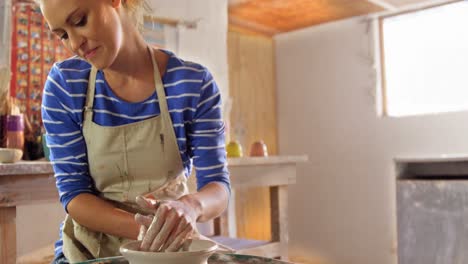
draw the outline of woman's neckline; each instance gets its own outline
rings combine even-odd
[[[117,100],[121,103],[131,105],[136,105],[144,103],[150,100],[154,97],[155,97],[156,91],[156,87],[154,87],[154,92],[152,93],[146,98],[142,100],[135,102],[128,101],[123,99],[115,94],[115,93],[110,86],[106,79],[103,71],[99,69],[98,74],[100,76],[103,81],[105,85],[105,88],[111,97]],[[161,80],[163,84],[166,82],[168,73],[168,69],[169,69],[172,62],[173,57],[173,53],[167,50],[166,50],[159,48],[157,49],[169,56],[164,72],[161,76]],[[154,61],[157,63],[157,60]],[[159,64],[158,67],[159,69]],[[157,99],[157,94],[156,97]]]

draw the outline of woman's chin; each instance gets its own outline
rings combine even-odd
[[[96,60],[90,59],[92,60],[85,60],[87,61],[94,67],[98,69],[99,70],[101,70],[107,68],[109,66],[108,63],[103,62],[103,61]]]

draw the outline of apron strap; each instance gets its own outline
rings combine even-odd
[[[93,109],[95,90],[97,72],[97,68],[93,66],[92,65],[91,71],[88,82],[88,87],[86,97],[86,101],[84,109],[84,114],[83,119],[84,117],[83,123],[84,125],[89,122],[92,122],[93,114]]]
[[[150,53],[152,61],[154,72],[154,79],[156,87],[156,91],[160,109],[160,113],[163,118],[167,120],[170,120],[166,96],[165,94],[164,87],[157,63],[154,57],[154,52],[152,48],[148,46],[148,49]],[[93,114],[93,108],[95,89],[97,73],[97,68],[92,65],[90,76],[89,75],[88,88],[86,97],[86,101],[84,109],[84,120],[92,120]]]
[[[154,52],[152,48],[148,46],[149,53],[150,53],[154,71],[154,79],[155,83],[158,102],[159,102],[160,114],[163,120],[162,125],[169,128],[169,133],[176,138],[175,132],[172,125],[172,121],[169,113],[166,96],[162,80],[157,63],[154,56]],[[93,115],[94,114],[93,110],[95,90],[97,73],[98,71],[96,67],[92,66],[91,71],[88,82],[88,88],[86,96],[86,101],[84,109],[83,126],[87,126],[87,125],[92,123]],[[177,142],[174,143],[177,144]]]
[[[156,87],[156,91],[159,104],[160,112],[160,114],[165,121],[164,124],[172,124],[169,113],[168,108],[165,91],[164,92],[164,87],[157,63],[154,56],[154,52],[152,48],[148,45],[148,49],[150,53],[152,61],[154,72],[154,79]],[[169,123],[166,122],[169,121]]]
[[[172,170],[176,168],[184,168],[181,156],[179,152],[179,146],[177,142],[177,136],[176,136],[172,121],[168,108],[166,96],[162,80],[154,54],[153,50],[149,45],[148,48],[150,52],[154,70],[154,77],[156,86],[156,90],[160,109],[160,114],[163,121],[161,124],[166,134],[160,134],[162,144],[169,144],[173,146],[173,148],[167,148],[172,149],[177,153],[173,154],[178,156],[177,166],[176,164],[174,168],[168,170],[168,174],[173,174],[172,178],[168,179],[167,183],[168,182],[177,178],[178,175],[172,173]],[[163,157],[168,164],[167,158],[170,156],[164,154]]]

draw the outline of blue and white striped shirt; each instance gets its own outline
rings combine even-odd
[[[196,170],[198,190],[210,182],[220,182],[230,189],[229,174],[227,169],[224,134],[224,124],[221,113],[221,94],[212,76],[206,68],[198,64],[182,60],[169,51],[165,51],[170,57],[163,80],[169,110],[187,178],[191,174],[192,162]],[[93,185],[93,181],[89,173],[86,146],[82,131],[83,113],[91,66],[88,62],[77,57],[73,57],[62,62],[54,64],[50,72],[44,88],[42,106],[42,118],[47,133],[46,138],[47,144],[50,149],[50,159],[53,165],[60,201],[65,209],[70,201],[80,193],[97,193]],[[117,126],[139,121],[159,115],[160,111],[156,91],[143,102],[133,103],[123,101],[114,94],[106,82],[102,71],[98,71],[95,92],[93,122],[103,126]],[[56,245],[56,255],[61,252],[61,240]]]

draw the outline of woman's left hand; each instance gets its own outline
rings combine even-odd
[[[177,251],[188,246],[187,242],[189,242],[196,225],[197,215],[196,210],[187,203],[179,200],[172,201],[164,200],[152,200],[140,196],[136,199],[137,204],[143,208],[152,210],[155,214],[151,216],[146,216],[139,214],[134,215],[136,222],[141,225],[142,229],[147,233],[141,234],[142,238],[140,249],[143,251]]]

